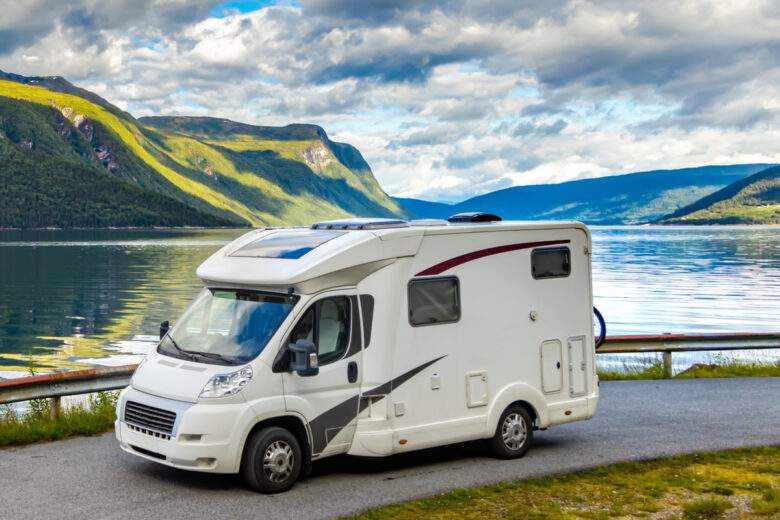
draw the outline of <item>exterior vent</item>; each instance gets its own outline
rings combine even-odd
[[[151,434],[155,432],[171,436],[176,418],[176,413],[132,401],[126,401],[125,406],[124,419],[126,423],[138,427],[142,433]]]
[[[459,213],[449,217],[447,220],[451,223],[477,223],[501,221],[501,217],[493,214],[481,212],[470,212],[466,213]]]
[[[395,228],[409,227],[409,222],[404,220],[396,219],[366,218],[357,218],[355,219],[349,219],[326,221],[313,224],[310,229],[317,230],[369,230]]]

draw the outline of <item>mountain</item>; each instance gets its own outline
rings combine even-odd
[[[94,150],[90,141],[80,132],[75,130],[62,115],[45,106],[0,97],[0,186],[0,227],[49,227],[170,226],[216,226],[235,225],[239,222],[197,210],[171,197],[138,186],[109,174],[100,157],[109,148]]]
[[[474,211],[484,211],[498,214],[505,219],[576,219],[592,224],[634,224],[654,221],[679,209],[730,184],[771,166],[766,164],[742,164],[744,165],[708,166],[671,170],[658,170],[572,181],[556,184],[519,186],[496,191],[452,205],[433,203],[411,199],[395,199],[406,211],[422,218],[444,218],[455,213]]]
[[[0,172],[4,188],[0,195],[0,227],[76,226],[229,225],[300,225],[323,219],[353,216],[403,216],[401,208],[384,193],[358,150],[348,144],[332,142],[322,128],[314,125],[295,124],[284,127],[264,127],[205,117],[156,117],[136,119],[93,93],[80,88],[59,77],[27,77],[0,72],[0,152],[4,165]]]
[[[718,191],[676,211],[662,220],[663,224],[780,224],[780,167],[772,167],[735,182]]]
[[[417,199],[394,197],[394,200],[409,214],[422,218],[446,218],[453,214],[453,209],[455,205],[446,203],[434,202]]]

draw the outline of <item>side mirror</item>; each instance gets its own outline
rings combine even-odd
[[[305,377],[317,375],[319,371],[316,345],[311,341],[304,339],[300,339],[294,344],[290,344],[288,348],[291,354],[290,369],[295,371],[300,376]]]
[[[159,339],[162,340],[163,338],[168,332],[170,328],[170,322],[167,320],[160,322],[159,335]]]

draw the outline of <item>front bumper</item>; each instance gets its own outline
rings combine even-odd
[[[235,473],[239,471],[244,441],[253,414],[250,406],[246,403],[195,404],[163,398],[144,393],[132,388],[122,391],[118,405],[115,433],[122,449],[126,452],[154,462],[186,470],[217,473]],[[128,400],[165,410],[176,412],[176,418],[170,437],[125,421],[124,408]]]

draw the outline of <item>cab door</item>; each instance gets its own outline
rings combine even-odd
[[[312,342],[317,346],[319,373],[312,376],[302,376],[294,372],[284,372],[283,379],[286,406],[288,410],[302,414],[308,424],[311,434],[313,456],[328,455],[345,452],[349,449],[355,432],[362,371],[362,339],[357,296],[354,291],[322,293],[313,299],[298,317],[289,334],[285,346],[302,338]]]

